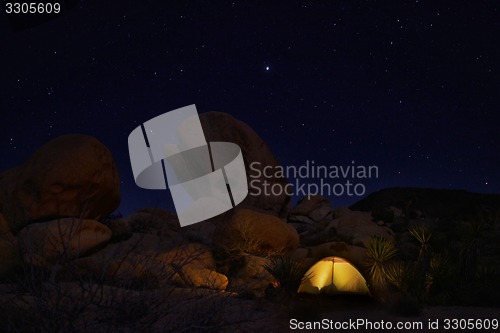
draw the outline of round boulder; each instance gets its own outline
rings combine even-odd
[[[103,144],[93,137],[75,134],[58,137],[44,145],[27,160],[25,164],[0,174],[0,210],[6,217],[13,231],[19,230],[23,226],[32,222],[41,221],[62,217],[77,217],[89,219],[100,220],[106,217],[119,206],[120,198],[120,181],[117,169],[111,153]]]
[[[225,223],[218,224],[213,237],[213,243],[216,248],[221,249],[227,254],[232,255],[248,254],[265,256],[286,253],[297,248],[299,244],[299,236],[294,228],[275,216],[247,209],[239,209],[233,215],[230,220]]]

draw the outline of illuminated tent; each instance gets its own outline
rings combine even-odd
[[[324,293],[332,295],[335,294],[359,294],[370,295],[365,279],[357,269],[353,265],[343,258],[333,257],[327,257],[319,261],[315,264],[307,271],[301,284],[298,290],[299,293],[306,293],[315,294]]]

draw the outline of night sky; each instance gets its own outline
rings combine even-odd
[[[127,140],[129,133],[141,123],[165,112],[195,103],[199,112],[217,111],[226,112],[247,123],[265,140],[283,165],[299,165],[313,159],[318,164],[346,165],[352,163],[379,166],[379,178],[367,182],[367,194],[386,187],[405,186],[464,189],[484,193],[500,193],[500,67],[500,17],[498,1],[255,1],[119,1],[85,0],[56,19],[26,30],[13,31],[2,9],[0,31],[0,57],[2,64],[0,79],[0,171],[19,165],[45,142],[62,134],[81,133],[95,136],[110,148],[116,160],[122,180],[122,203],[118,211],[128,214],[139,208],[152,206],[171,207],[172,201],[169,192],[142,190],[135,185],[129,162]],[[333,207],[350,204],[359,198],[332,198]]]

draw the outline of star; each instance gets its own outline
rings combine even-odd
[[[265,67],[266,71],[269,71],[271,69],[269,68],[271,67],[267,66]]]

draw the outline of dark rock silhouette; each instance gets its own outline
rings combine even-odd
[[[445,218],[453,218],[476,214],[482,209],[500,209],[500,195],[496,194],[484,194],[468,192],[464,190],[430,189],[422,188],[388,188],[373,193],[349,207],[351,210],[364,211],[374,211],[382,209],[389,209],[391,206],[400,209],[404,215],[408,215],[407,218],[421,216]]]

